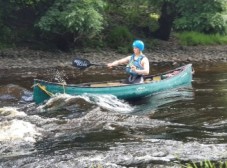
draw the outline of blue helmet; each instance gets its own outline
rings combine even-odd
[[[140,40],[136,40],[134,41],[132,46],[134,47],[132,48],[137,48],[141,51],[145,50],[144,49],[144,43]]]

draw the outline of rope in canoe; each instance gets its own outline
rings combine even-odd
[[[47,90],[45,86],[43,86],[39,83],[35,84],[31,87],[33,87],[38,86],[41,90],[51,97],[54,95],[54,94]]]

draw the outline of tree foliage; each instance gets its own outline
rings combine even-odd
[[[157,15],[151,11],[153,11],[152,6],[148,2],[148,0],[133,0],[129,1],[119,0],[107,0],[107,7],[105,11],[107,21],[107,25],[104,32],[106,41],[108,42],[108,46],[115,49],[119,50],[123,52],[127,51],[131,51],[131,44],[133,40],[138,39],[144,39],[151,37],[153,32],[158,28]]]
[[[223,34],[227,34],[226,26],[227,27],[226,21],[227,1],[225,0],[199,0],[201,1],[195,0],[158,0],[160,1],[153,0],[148,1],[157,7],[157,9],[161,9],[158,12],[160,13],[159,26],[160,26],[156,33],[157,37],[162,39],[167,40],[170,35],[170,31],[173,29],[176,31],[195,31],[214,34],[216,33]]]
[[[210,34],[227,34],[227,0],[138,0],[51,0],[0,0],[0,39],[1,43],[6,42],[11,43],[25,41],[35,41],[48,42],[48,44],[53,44],[62,49],[80,45],[105,46],[117,49],[129,46],[126,44],[135,39],[145,39],[156,38],[164,40],[168,40],[172,30],[179,32],[184,31],[195,31]]]
[[[41,30],[49,33],[53,33],[57,35],[64,36],[64,34],[70,33],[73,37],[74,42],[77,39],[84,37],[85,38],[90,38],[94,36],[102,30],[104,21],[103,16],[101,13],[104,7],[104,2],[101,0],[95,0],[97,1],[89,0],[79,0],[75,1],[65,0],[56,0],[52,6],[48,10],[45,15],[41,17],[40,21],[36,24]]]
[[[184,30],[191,31],[195,31],[207,33],[211,33],[216,34],[214,33],[226,34],[226,22],[225,17],[226,13],[227,1],[225,0],[190,0],[191,1],[185,0],[179,0],[176,5],[177,9],[178,15],[175,21],[174,22],[174,26],[175,30],[186,31]]]
[[[149,4],[149,0],[136,0],[126,1],[118,0],[118,2],[108,3],[110,10],[106,12],[111,14],[111,15],[108,19],[111,25],[116,24],[118,25],[116,26],[123,25],[129,28],[128,29],[132,30],[133,33],[135,33],[135,37],[141,31],[146,34],[146,30],[143,29],[149,29],[150,31],[154,31],[157,27],[158,26],[154,23],[157,22],[157,18],[150,16],[155,13],[154,10],[153,6]],[[112,17],[113,13],[115,16],[115,18]],[[114,22],[110,22],[113,20],[114,18]],[[140,35],[141,37],[141,32]]]

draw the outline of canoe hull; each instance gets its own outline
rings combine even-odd
[[[148,96],[161,91],[166,90],[180,86],[190,84],[192,80],[192,66],[193,65],[189,64],[181,68],[184,69],[179,73],[178,74],[173,76],[173,77],[168,78],[158,81],[154,81],[141,84],[120,85],[118,86],[111,86],[95,87],[83,85],[66,85],[55,83],[45,81],[36,79],[34,81],[34,86],[33,95],[35,103],[38,104],[43,103],[43,102],[51,97],[51,95],[58,93],[64,93],[72,95],[81,95],[86,93],[89,94],[108,94],[113,95],[120,99],[124,99],[126,100],[133,99],[137,99],[139,98]]]

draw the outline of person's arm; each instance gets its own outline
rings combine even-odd
[[[133,66],[130,68],[135,72],[140,75],[148,75],[149,73],[150,68],[149,64],[149,60],[145,57],[142,61],[141,63],[144,69],[142,70],[137,69],[135,68],[137,67]]]
[[[106,65],[110,68],[114,67],[115,66],[126,64],[129,62],[130,58],[130,56],[126,57],[122,59],[117,60],[111,63],[109,63]]]

